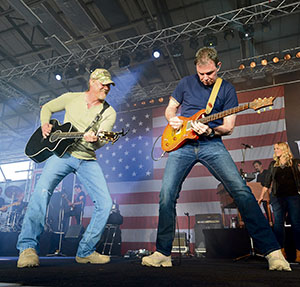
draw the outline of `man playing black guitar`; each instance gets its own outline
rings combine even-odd
[[[85,189],[94,203],[94,211],[90,222],[79,244],[76,256],[76,262],[81,263],[86,263],[103,264],[111,261],[109,257],[96,252],[96,246],[101,236],[110,213],[112,202],[102,170],[97,162],[96,157],[95,150],[106,144],[100,140],[97,135],[99,131],[111,131],[116,119],[116,111],[104,101],[110,90],[111,84],[114,85],[109,72],[104,69],[96,69],[91,73],[89,81],[89,88],[86,92],[66,93],[57,98],[52,100],[44,105],[41,110],[41,131],[43,138],[50,138],[52,126],[50,120],[53,113],[60,111],[65,111],[64,123],[69,122],[76,128],[78,132],[83,132],[84,136],[73,143],[60,158],[55,154],[48,158],[30,200],[24,219],[21,232],[18,239],[17,247],[20,252],[19,260],[17,264],[18,268],[39,266],[39,259],[38,255],[39,247],[39,237],[44,228],[47,206],[54,189],[64,177],[71,173],[75,173],[85,187]]]
[[[82,224],[82,219],[84,211],[84,209],[86,201],[86,197],[85,193],[82,189],[82,187],[78,184],[77,183],[74,187],[75,194],[74,201],[75,202],[70,201],[66,195],[67,194],[63,194],[63,198],[67,201],[69,209],[64,215],[65,218],[63,218],[67,221],[69,217],[74,216],[78,225],[81,224]]]

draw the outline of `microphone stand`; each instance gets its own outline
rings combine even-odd
[[[185,212],[187,213],[183,213],[186,215],[188,219],[188,236],[187,240],[188,250],[187,255],[190,256],[192,255],[190,249],[191,251],[190,244],[191,235],[190,232],[190,216],[188,212]]]
[[[62,196],[60,199],[60,207],[59,216],[58,231],[52,233],[59,234],[59,240],[58,249],[52,254],[47,254],[48,257],[60,256],[65,257],[66,255],[61,252],[62,242],[62,238],[64,233],[63,229],[63,225],[64,211],[62,204]]]

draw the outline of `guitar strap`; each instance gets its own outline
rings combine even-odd
[[[219,91],[222,81],[223,80],[219,77],[218,77],[214,85],[209,99],[206,108],[206,112],[205,110],[206,115],[210,114],[214,106],[215,101]]]
[[[110,106],[105,100],[103,104],[103,109],[97,114],[95,118],[91,123],[86,129],[84,132],[86,132],[91,129],[94,124],[98,121],[102,119],[102,115],[106,109],[110,107]]]

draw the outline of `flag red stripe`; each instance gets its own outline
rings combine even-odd
[[[142,193],[113,194],[113,198],[116,199],[117,203],[122,205],[127,204],[159,204],[159,192],[140,192]],[[219,197],[216,193],[216,189],[212,189],[208,190],[183,190],[180,192],[180,196],[177,203],[198,202],[209,202],[218,201]]]

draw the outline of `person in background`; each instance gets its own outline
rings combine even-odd
[[[264,170],[262,163],[260,162],[262,161],[256,160],[252,163],[256,173],[257,173],[256,180],[256,182],[261,183],[262,186],[268,172],[265,168]],[[269,218],[269,215],[267,205],[268,204],[266,200],[263,200],[262,203],[264,210],[268,218],[268,221],[271,222],[272,222],[272,218]]]
[[[291,270],[290,266],[281,253],[279,245],[253,194],[240,175],[238,170],[229,153],[222,142],[222,136],[231,134],[234,128],[236,116],[234,114],[212,122],[206,125],[196,121],[191,121],[191,127],[200,137],[196,140],[190,140],[176,150],[169,152],[164,174],[160,195],[159,210],[159,217],[156,246],[156,252],[149,256],[143,257],[142,264],[147,266],[160,267],[172,267],[171,255],[172,243],[175,235],[176,217],[176,205],[182,185],[192,168],[198,162],[202,163],[213,175],[216,179],[220,181],[233,198],[238,207],[246,227],[256,246],[267,258],[270,270]],[[177,86],[170,99],[165,112],[166,119],[175,131],[182,127],[183,122],[176,114],[181,106],[181,116],[189,118],[201,110],[206,108],[213,87],[218,78],[217,74],[221,67],[221,63],[218,58],[217,51],[213,48],[205,47],[197,51],[194,63],[195,63],[197,73],[183,78]],[[214,105],[210,115],[239,106],[235,88],[228,82],[223,80]]]
[[[72,92],[66,93],[42,106],[41,113],[40,112],[42,136],[46,138],[50,135],[52,128],[50,121],[52,114],[59,111],[65,111],[64,122],[69,122],[80,132],[84,132],[84,136],[69,147],[65,154],[61,157],[54,155],[48,158],[30,200],[24,219],[21,232],[18,239],[17,248],[20,253],[17,265],[18,268],[39,266],[39,237],[44,229],[47,206],[55,188],[61,180],[71,173],[75,173],[94,203],[94,209],[91,220],[80,241],[75,259],[77,263],[84,263],[103,264],[110,261],[110,257],[96,252],[96,246],[101,237],[111,210],[112,202],[103,172],[96,159],[96,155],[95,150],[103,146],[106,143],[102,141],[96,135],[98,131],[111,131],[116,119],[116,113],[114,109],[105,103],[106,97],[110,90],[111,84],[114,85],[109,72],[104,69],[96,69],[91,73],[89,81],[89,89],[84,92]],[[96,116],[103,110],[102,116],[95,122]],[[85,130],[93,123],[90,130]]]
[[[258,202],[261,202],[265,193],[271,188],[271,204],[274,216],[274,225],[273,229],[277,239],[281,247],[282,253],[286,258],[286,253],[284,249],[285,230],[284,223],[285,222],[287,213],[288,213],[291,224],[296,250],[296,262],[300,263],[300,159],[294,158],[288,144],[284,142],[279,142],[274,145],[274,151],[273,160],[269,166],[267,175],[263,183],[264,187],[263,188],[261,197]]]
[[[82,188],[80,184],[76,184],[74,187],[75,194],[74,201],[75,202],[71,202],[65,197],[64,197],[67,201],[70,208],[70,210],[64,214],[64,216],[67,220],[68,218],[69,217],[74,216],[78,225],[81,224],[82,224],[82,220],[84,211],[84,209],[86,202],[86,195]]]
[[[257,172],[256,182],[263,183],[267,173],[267,170],[263,168],[263,166],[261,162],[262,161],[256,160],[253,163],[253,167],[254,167],[256,174]]]

